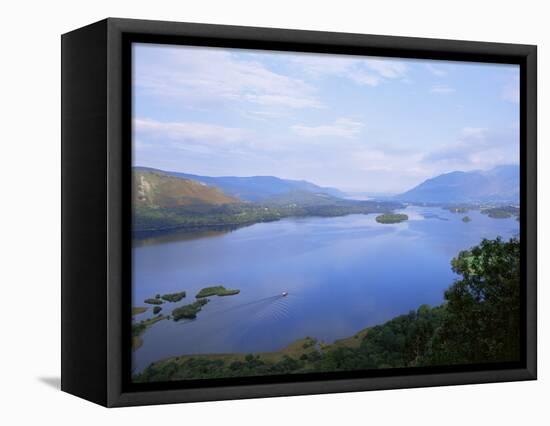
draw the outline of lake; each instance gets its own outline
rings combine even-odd
[[[261,223],[231,231],[212,231],[188,233],[176,232],[133,242],[133,306],[146,306],[142,300],[157,295],[185,290],[188,296],[178,303],[163,303],[161,313],[168,314],[176,307],[193,302],[199,290],[205,286],[222,285],[229,289],[237,288],[242,291],[238,295],[222,297],[213,296],[195,320],[159,321],[144,333],[142,347],[133,353],[133,372],[139,372],[153,361],[184,354],[277,351],[299,338],[310,336],[328,343],[417,308],[422,304],[437,305],[443,301],[443,293],[457,277],[451,270],[450,261],[459,251],[478,244],[482,238],[509,238],[519,233],[519,223],[514,219],[494,219],[473,210],[466,214],[473,220],[467,224],[462,221],[463,214],[458,214],[434,207],[410,207],[400,211],[409,215],[409,220],[398,224],[380,224],[375,221],[376,215],[352,215],[330,218],[290,218],[275,222]],[[153,316],[151,307],[146,313],[135,317],[140,320]]]

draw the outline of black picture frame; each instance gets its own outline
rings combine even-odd
[[[537,203],[536,171],[537,93],[537,46],[524,45],[384,36],[109,18],[63,35],[62,40],[62,380],[62,390],[108,407],[200,401],[451,385],[536,379]],[[130,380],[130,361],[131,220],[131,67],[130,46],[131,42],[146,42],[255,49],[347,54],[356,55],[518,64],[520,68],[520,209],[522,300],[522,360],[518,363],[428,368],[377,370],[365,372],[283,376],[146,384],[132,384]]]

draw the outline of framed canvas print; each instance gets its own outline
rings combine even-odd
[[[62,36],[62,390],[107,406],[118,406],[536,379],[536,46],[118,19],[107,19]]]

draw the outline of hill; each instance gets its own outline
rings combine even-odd
[[[519,203],[519,165],[506,165],[496,167],[487,171],[474,171],[468,172],[456,171],[440,175],[427,180],[408,191],[395,197],[399,201],[438,203],[496,202],[504,202]]]
[[[140,233],[147,233],[187,228],[192,229],[205,228],[228,229],[260,222],[276,221],[288,217],[305,217],[309,216],[330,217],[352,214],[385,213],[404,206],[396,202],[362,201],[339,198],[322,191],[326,189],[304,181],[288,181],[273,177],[229,178],[244,181],[247,192],[260,201],[253,202],[239,199],[206,182],[213,182],[210,178],[202,177],[203,181],[189,179],[187,174],[177,173],[169,173],[154,169],[134,168],[133,215],[133,231]],[[307,189],[288,189],[294,186]],[[266,194],[261,195],[265,189]]]
[[[199,204],[204,205],[219,205],[235,203],[239,201],[238,199],[228,196],[218,189],[209,186],[204,183],[198,182],[188,179],[179,178],[155,171],[134,170],[134,205],[138,207],[159,208],[169,208],[183,206],[187,206]]]
[[[243,177],[229,176],[215,177],[195,175],[186,173],[174,172],[142,167],[136,167],[135,170],[141,172],[152,172],[161,173],[170,176],[187,179],[203,183],[218,189],[229,196],[237,198],[243,201],[258,202],[262,202],[267,201],[274,197],[279,197],[285,194],[301,192],[324,194],[340,198],[345,197],[345,194],[337,189],[324,187],[319,186],[304,180],[295,180],[283,179],[272,176],[257,176]]]

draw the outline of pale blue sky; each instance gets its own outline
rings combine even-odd
[[[135,44],[133,50],[134,126],[134,164],[210,176],[238,176],[269,175],[293,179],[304,179],[321,185],[336,187],[346,191],[401,192],[435,175],[456,170],[488,169],[500,164],[518,164],[519,157],[519,70],[517,66],[425,60],[389,59],[367,57],[142,44]]]

